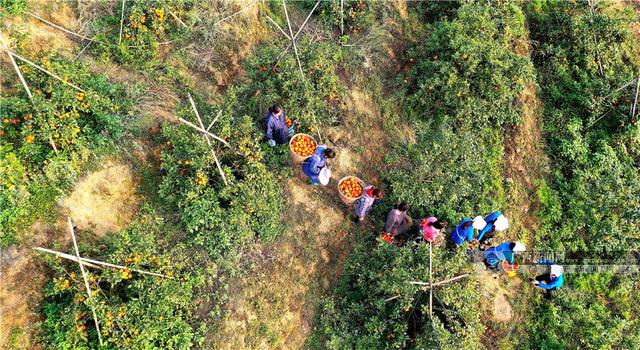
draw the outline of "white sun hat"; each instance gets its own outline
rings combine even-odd
[[[526,251],[526,249],[524,245],[518,241],[517,241],[513,243],[515,243],[515,247],[513,249],[514,252],[522,252]]]
[[[319,180],[321,184],[325,186],[328,184],[331,177],[331,172],[330,168],[326,167],[324,167],[320,172],[319,176]]]
[[[550,272],[552,275],[559,276],[563,274],[563,267],[560,265],[551,265],[551,270]]]
[[[475,229],[480,230],[484,229],[484,228],[487,224],[483,217],[481,216],[477,216],[473,219],[473,223],[472,227]]]
[[[503,231],[507,229],[509,225],[508,220],[504,215],[501,215],[495,220],[494,225],[496,231]]]

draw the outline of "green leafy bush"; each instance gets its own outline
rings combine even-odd
[[[223,118],[216,124],[220,131],[215,132],[229,141],[230,147],[216,146],[217,155],[229,184],[225,186],[208,146],[206,142],[198,132],[184,125],[164,125],[163,134],[167,140],[162,155],[162,164],[161,169],[165,172],[159,192],[162,199],[180,209],[182,223],[193,236],[196,243],[205,247],[209,253],[213,255],[235,253],[238,248],[258,239],[271,240],[277,237],[284,229],[281,223],[281,214],[284,208],[284,201],[282,191],[275,174],[267,168],[263,161],[264,153],[260,145],[261,133],[255,126],[252,118],[246,116],[241,118]],[[193,113],[188,108],[184,117],[189,118],[186,114]],[[223,145],[216,140],[216,145]]]
[[[105,77],[92,75],[80,64],[75,64],[63,59],[54,57],[45,57],[38,62],[47,69],[84,88],[86,94],[73,89],[29,66],[22,67],[25,78],[32,84],[33,102],[25,95],[21,97],[1,97],[0,124],[0,180],[4,189],[0,206],[0,223],[3,229],[0,233],[0,245],[7,245],[13,242],[17,233],[22,230],[36,217],[43,215],[58,196],[68,190],[88,162],[90,151],[99,153],[123,134],[124,125],[121,115],[128,105],[122,90],[109,84]]]
[[[91,247],[81,247],[81,256],[102,256],[103,261],[127,266],[132,269],[140,269],[165,274],[168,278],[144,275],[131,270],[86,268],[104,344],[100,346],[81,272],[76,263],[51,258],[49,264],[55,275],[47,286],[43,312],[46,317],[42,324],[42,338],[45,345],[54,348],[95,349],[189,349],[200,339],[192,325],[194,290],[202,285],[203,279],[191,260],[194,255],[183,245],[170,245],[171,239],[175,234],[171,226],[164,224],[163,220],[147,208],[139,218],[125,230]]]
[[[572,251],[588,250],[609,251],[639,248],[638,235],[631,234],[640,224],[637,209],[640,205],[640,177],[638,173],[638,124],[628,115],[633,87],[615,91],[619,87],[636,77],[640,64],[637,54],[639,47],[629,31],[629,24],[634,18],[631,12],[615,10],[602,3],[592,12],[586,3],[533,3],[529,9],[532,20],[532,37],[541,44],[533,56],[540,71],[545,109],[545,135],[554,170],[549,190],[558,199],[550,203],[554,209],[543,208],[541,217],[545,225],[539,236],[546,237],[542,247]],[[545,216],[548,211],[563,212],[562,216],[556,215],[552,218]]]
[[[328,298],[320,305],[317,329],[310,343],[312,347],[320,349],[386,349],[409,348],[454,348],[471,349],[478,345],[484,329],[480,321],[480,314],[467,305],[477,305],[479,294],[468,292],[474,289],[476,282],[467,279],[438,288],[434,302],[435,309],[433,318],[429,318],[429,296],[417,286],[406,282],[411,281],[425,281],[429,275],[429,254],[427,245],[409,245],[396,248],[379,239],[372,247],[362,245],[355,250],[346,262],[344,271],[336,290],[337,297]],[[442,280],[462,273],[469,267],[464,253],[458,254],[436,249],[434,253],[433,274],[435,280]],[[386,299],[398,296],[392,300]]]

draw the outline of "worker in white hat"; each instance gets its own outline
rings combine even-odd
[[[549,273],[540,275],[533,278],[529,281],[535,286],[544,290],[545,292],[545,298],[551,298],[551,292],[560,288],[564,284],[563,269],[562,265],[553,264],[555,265],[551,265]]]
[[[483,222],[479,220],[474,219],[476,226],[481,227],[477,239],[481,245],[485,245],[487,246],[491,245],[491,239],[495,234],[497,232],[503,231],[507,229],[509,225],[508,219],[499,211],[495,211],[484,218]]]
[[[492,270],[497,270],[498,265],[501,261],[506,260],[509,264],[514,265],[515,254],[523,252],[526,250],[524,245],[518,241],[513,242],[505,242],[495,247],[491,247],[484,252],[484,263],[486,267]]]

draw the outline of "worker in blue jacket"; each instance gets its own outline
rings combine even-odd
[[[546,299],[550,299],[552,291],[556,290],[563,286],[564,282],[563,271],[563,267],[560,265],[551,265],[550,273],[537,276],[529,281],[533,284],[533,285],[544,290]]]
[[[496,231],[504,231],[508,226],[508,220],[499,210],[490,214],[484,218],[486,225],[480,231],[477,238],[481,245],[491,245],[491,238],[495,235]]]
[[[518,241],[513,242],[505,242],[495,247],[491,247],[484,252],[484,263],[486,267],[492,270],[496,269],[501,261],[506,260],[510,264],[514,264],[514,255],[517,253],[526,251],[524,245]]]
[[[473,220],[469,218],[464,218],[456,227],[453,231],[451,235],[453,242],[457,245],[461,245],[466,243],[464,242],[472,243],[474,239],[474,235]]]
[[[275,104],[269,108],[266,118],[266,135],[268,142],[270,146],[274,146],[277,144],[283,144],[287,143],[290,135],[290,131],[286,123],[286,116],[284,110],[277,104]]]
[[[335,157],[335,151],[325,145],[318,145],[316,149],[314,154],[310,157],[306,159],[302,165],[302,169],[305,175],[309,177],[310,182],[314,185],[320,184],[320,173],[325,166],[327,159],[331,159]]]

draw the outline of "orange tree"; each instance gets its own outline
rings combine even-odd
[[[537,246],[546,250],[560,250],[577,255],[614,256],[639,250],[638,238],[640,195],[640,177],[637,170],[640,163],[640,129],[636,117],[630,115],[630,106],[635,96],[635,85],[615,91],[638,76],[640,65],[638,44],[628,28],[637,17],[631,9],[621,10],[607,3],[598,3],[591,9],[587,3],[549,2],[539,1],[528,5],[532,38],[539,43],[533,57],[539,73],[544,104],[544,135],[553,170],[549,181],[541,184],[538,193],[543,206],[538,212],[541,224]],[[593,274],[567,274],[569,287],[560,291],[552,303],[535,298],[527,327],[531,335],[524,346],[548,349],[573,348],[640,348],[640,317],[638,313],[638,278],[606,272]]]
[[[158,56],[162,46],[170,42],[175,45],[188,35],[188,30],[181,22],[189,22],[188,16],[193,4],[191,0],[168,1],[164,0],[144,1],[135,0],[126,2],[124,10],[124,21],[121,42],[117,43],[120,37],[120,22],[122,11],[120,3],[114,5],[113,15],[99,17],[90,27],[93,33],[92,38],[97,42],[89,49],[102,59],[110,59],[118,63],[150,69],[158,63]]]
[[[198,342],[200,337],[194,323],[194,292],[204,281],[202,270],[195,262],[198,258],[198,253],[181,244],[174,244],[177,231],[149,208],[145,207],[137,219],[126,229],[90,245],[80,244],[81,255],[87,257],[101,256],[102,261],[123,265],[133,269],[139,269],[163,274],[170,277],[158,277],[141,274],[131,270],[105,268],[101,269],[87,268],[89,284],[93,292],[93,300],[100,326],[104,347],[100,345],[82,275],[77,263],[61,260],[47,256],[53,275],[51,282],[46,286],[43,313],[46,317],[41,326],[41,337],[44,345],[54,348],[85,349],[140,349],[145,348],[188,349]],[[79,232],[80,243],[91,237]]]
[[[278,236],[284,229],[281,223],[281,214],[284,207],[282,188],[276,175],[265,165],[264,154],[260,141],[261,135],[250,117],[235,117],[232,108],[238,101],[227,99],[221,107],[208,106],[200,110],[201,115],[211,118],[217,113],[217,108],[223,108],[223,116],[216,124],[214,132],[229,141],[230,147],[223,146],[220,142],[212,140],[229,185],[225,185],[206,142],[199,133],[186,125],[166,124],[163,129],[164,145],[161,168],[164,174],[159,189],[160,196],[166,203],[179,209],[182,223],[198,245],[204,246],[211,255],[235,253],[239,248],[259,239],[271,240]],[[194,120],[191,106],[185,105],[178,112],[186,119]]]
[[[3,228],[0,245],[12,243],[16,233],[28,225],[33,218],[43,214],[59,195],[68,189],[78,176],[90,157],[90,151],[99,152],[112,145],[113,139],[122,135],[123,129],[121,114],[128,104],[120,87],[109,84],[105,77],[90,74],[84,66],[56,57],[45,57],[37,62],[46,68],[83,87],[87,93],[80,92],[28,66],[22,67],[25,77],[32,87],[33,102],[25,94],[19,97],[0,97],[0,103],[3,107],[0,111],[0,173],[2,190],[0,194],[0,224]]]

